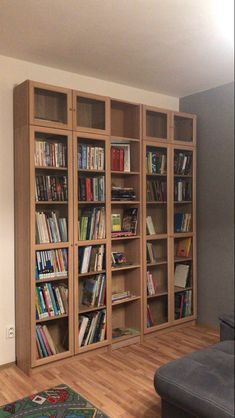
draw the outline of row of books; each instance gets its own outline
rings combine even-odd
[[[118,201],[127,200],[129,201],[134,200],[136,199],[136,195],[134,189],[131,187],[122,187],[112,186],[111,193],[111,197],[112,201]]]
[[[174,157],[174,173],[177,175],[191,175],[192,171],[192,155],[191,153],[183,152],[175,152]]]
[[[35,180],[35,196],[36,202],[43,201],[68,201],[68,195],[67,176],[62,176],[42,175],[36,175]]]
[[[106,268],[105,267],[105,248],[104,244],[99,246],[92,246],[80,247],[79,250],[79,272],[80,274],[84,274],[90,272],[97,272],[101,271]]]
[[[81,201],[104,201],[105,199],[105,180],[104,176],[94,177],[82,177],[84,176],[78,178],[78,200]]]
[[[130,162],[130,144],[124,143],[112,143],[111,150],[111,170],[114,171],[129,172],[131,171]]]
[[[157,291],[157,287],[155,281],[153,279],[153,275],[148,270],[147,272],[147,276],[146,274],[147,280],[147,295],[150,296],[156,295]]]
[[[42,325],[36,325],[36,340],[37,354],[37,358],[44,358],[58,353],[58,350],[49,331],[47,326],[46,325],[40,326]]]
[[[119,214],[121,213],[112,214],[111,217],[111,233],[112,237],[120,237],[136,235],[137,231],[138,221],[138,208],[131,208],[123,210],[123,215]]]
[[[35,140],[35,166],[42,167],[52,167],[63,168],[67,167],[67,144],[60,142],[56,143],[52,141],[41,141]]]
[[[42,285],[36,287],[36,319],[39,320],[50,317],[52,317],[66,314],[68,310],[68,288],[64,284],[58,285],[49,282]]]
[[[113,302],[124,299],[129,298],[131,296],[131,292],[128,290],[127,291],[113,292],[112,295],[112,302]]]
[[[192,313],[192,290],[186,290],[186,291],[178,293],[175,294],[175,319],[180,319],[191,315]]]
[[[101,310],[101,311],[89,313],[89,314],[79,316],[79,338],[78,336],[79,347],[90,345],[90,344],[99,342],[104,341],[106,334],[106,310]]]
[[[147,151],[146,156],[146,173],[149,174],[166,174],[167,170],[167,157],[165,153],[158,151]]]
[[[99,207],[91,209],[84,209],[80,211],[78,225],[79,240],[91,240],[104,239],[106,234],[105,221],[105,211],[104,207]]]
[[[191,229],[191,217],[192,219],[191,213],[175,213],[174,216],[174,232],[176,233],[185,232],[189,232]]]
[[[157,180],[148,180],[146,184],[146,200],[149,201],[159,201],[163,202],[167,201],[167,184],[165,181]]]
[[[36,218],[36,243],[51,243],[66,242],[68,241],[67,226],[67,222],[66,218],[57,218],[55,211],[46,211],[44,212],[36,212],[35,216]]]
[[[103,147],[93,146],[92,146],[85,144],[79,144],[78,147],[78,169],[83,170],[97,170],[97,171],[106,169],[105,168],[105,151]]]
[[[68,262],[67,249],[55,249],[57,250],[52,250],[36,251],[36,280],[45,279],[55,277],[61,277],[67,276],[68,270]]]
[[[106,295],[106,278],[105,274],[99,274],[99,275],[87,278],[82,281],[81,299],[80,300],[81,305],[84,305],[90,307],[99,307],[105,305]]]
[[[192,185],[191,180],[185,180],[179,179],[181,180],[176,180],[174,183],[174,200],[178,202],[183,201],[191,201],[192,199]]]

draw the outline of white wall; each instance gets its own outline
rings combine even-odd
[[[179,104],[178,98],[164,95],[101,80],[59,70],[11,58],[0,56],[0,365],[6,363],[15,361],[15,339],[6,339],[6,326],[10,325],[14,325],[14,253],[14,212],[13,189],[13,87],[27,79],[38,81],[65,87],[99,94],[161,107],[174,110],[178,110]]]

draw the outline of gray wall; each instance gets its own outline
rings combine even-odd
[[[189,96],[180,99],[180,110],[197,114],[198,118],[197,147],[197,198],[198,276],[198,319],[200,323],[213,326],[218,324],[218,315],[234,310],[234,186],[234,83],[230,83],[223,86]]]

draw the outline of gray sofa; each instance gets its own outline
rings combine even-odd
[[[163,366],[158,369],[155,375],[154,382],[155,388],[162,399],[162,418],[234,418],[234,341],[224,341],[210,347],[191,354]]]

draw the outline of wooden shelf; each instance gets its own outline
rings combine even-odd
[[[147,241],[156,240],[167,239],[168,237],[168,235],[166,234],[155,234],[153,235],[146,235],[145,238]]]
[[[129,201],[125,200],[121,201],[113,201],[112,199],[111,204],[114,205],[135,205],[140,204],[140,201],[133,200]]]
[[[60,171],[68,171],[68,167],[61,167],[45,166],[35,166],[35,170],[45,170]]]
[[[71,245],[67,242],[60,242],[58,243],[45,243],[35,244],[35,250],[47,250],[54,249],[67,248]]]
[[[174,174],[174,177],[178,177],[182,178],[180,177],[185,178],[190,178],[188,179],[192,178],[192,175],[180,174],[182,175],[178,174]]]
[[[152,267],[160,265],[164,265],[168,263],[167,259],[158,259],[160,260],[156,260],[156,262],[148,263],[147,261],[147,267]]]
[[[149,205],[156,205],[163,204],[167,204],[167,201],[147,201],[146,204]]]
[[[89,173],[93,174],[91,173],[100,174],[105,174],[105,170],[101,170],[89,169],[78,169],[78,173],[85,173],[89,174]]]
[[[128,265],[121,267],[112,267],[111,270],[113,272],[118,272],[128,270],[140,268],[142,266],[139,264],[131,264],[133,265]]]
[[[122,176],[135,175],[140,175],[140,172],[132,171],[128,172],[122,171],[111,171],[111,175],[118,175]]]
[[[192,261],[192,257],[175,257],[174,259],[174,263],[182,262],[191,261]]]
[[[95,271],[84,273],[78,273],[78,277],[81,278],[87,277],[89,276],[93,276],[106,273],[106,270],[102,270],[100,271]]]
[[[81,314],[97,311],[101,310],[106,309],[106,305],[103,305],[99,307],[89,307],[85,305],[84,306],[80,306],[79,309],[79,315]]]
[[[68,316],[68,314],[64,314],[62,315],[58,315],[52,316],[45,318],[37,320],[36,321],[37,325],[38,324],[50,321],[59,320],[65,318],[69,317]]]
[[[191,199],[190,201],[174,201],[174,204],[191,204],[192,203]]]
[[[146,176],[155,177],[167,177],[167,173],[163,174],[157,173],[146,173]]]
[[[174,292],[176,293],[180,293],[186,291],[194,289],[191,287],[182,288],[177,286],[174,286]]]
[[[140,296],[136,297],[137,296],[130,296],[132,297],[124,298],[123,299],[113,302],[112,301],[112,306],[114,306],[121,305],[126,303],[130,303],[137,300],[140,300]]]
[[[78,201],[78,205],[105,205],[106,201]]]
[[[153,295],[148,295],[147,298],[148,299],[158,298],[164,296],[168,295],[168,292],[166,291],[162,291],[164,292],[158,292],[157,294]]]
[[[55,277],[40,279],[36,280],[35,278],[35,283],[37,284],[49,282],[57,281],[61,281],[68,280],[68,276],[60,276],[56,277],[55,275]]]
[[[108,241],[105,239],[102,239],[98,240],[84,240],[76,241],[78,242],[74,245],[81,246],[89,246],[105,244]]]
[[[111,144],[112,142],[114,143],[118,143],[118,142],[122,143],[135,142],[140,142],[140,139],[138,138],[131,138],[119,136],[112,136],[111,134]]]
[[[35,204],[38,205],[68,205],[68,201],[35,201]]]
[[[138,235],[132,235],[134,236],[122,237],[112,237],[111,240],[113,241],[128,240],[138,239],[141,237]]]

